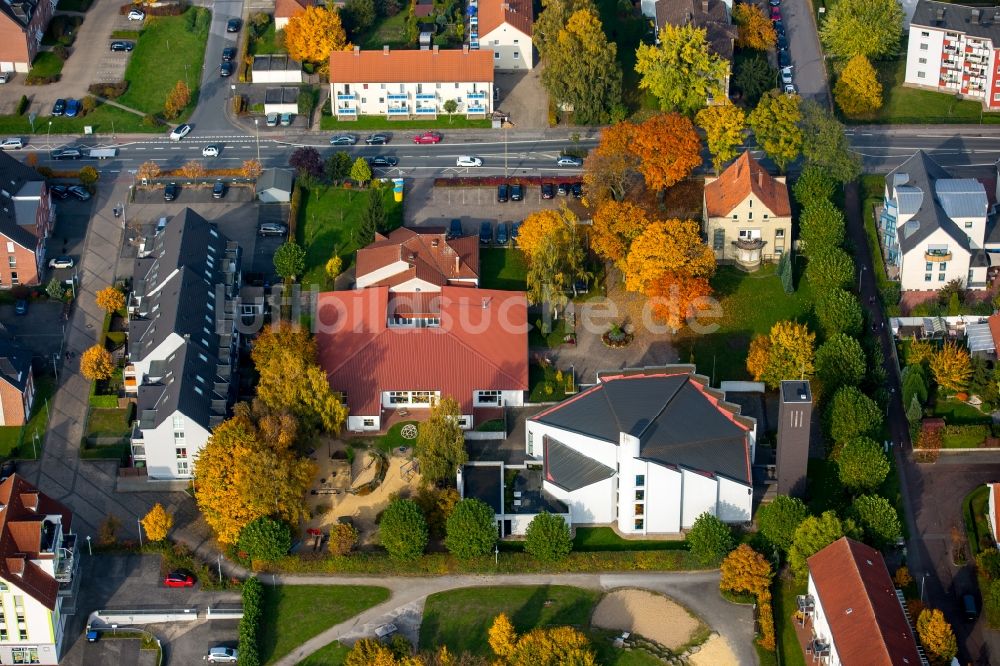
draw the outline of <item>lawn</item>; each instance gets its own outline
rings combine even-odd
[[[696,362],[700,372],[711,375],[712,385],[718,385],[718,381],[750,379],[745,364],[751,338],[759,334],[767,334],[776,321],[791,320],[808,323],[810,330],[817,330],[812,318],[812,298],[810,288],[803,276],[798,278],[795,293],[785,294],[774,265],[767,265],[751,275],[729,266],[720,266],[711,281],[715,298],[719,301],[721,316],[717,318],[701,317],[702,324],[718,326],[712,333],[698,334],[687,328],[683,329],[676,340],[680,359]]]
[[[780,652],[780,663],[784,666],[805,666],[806,662],[796,636],[792,616],[797,606],[796,595],[806,594],[806,586],[796,584],[789,580],[782,579],[777,582],[778,588],[777,593],[774,597],[774,606],[773,611],[776,628],[778,648]]]
[[[434,129],[445,131],[452,129],[491,129],[492,121],[485,119],[469,119],[462,115],[456,113],[450,120],[446,114],[434,119],[398,120],[390,120],[382,116],[361,116],[356,120],[346,120],[340,121],[328,114],[329,110],[325,108],[321,120],[321,129],[342,132],[373,130],[397,130],[416,131]],[[404,141],[408,141],[409,137],[402,137]]]
[[[507,249],[497,248],[481,248],[480,253],[480,287],[487,289],[492,289],[516,291],[526,291],[526,274],[528,269],[525,255],[520,249],[514,248]]]
[[[941,417],[950,425],[987,424],[991,423],[991,417],[972,406],[964,402],[952,399],[939,399],[935,402],[934,409],[934,416]]]
[[[51,377],[44,376],[40,377],[35,375],[36,391],[32,407],[32,413],[26,426],[0,426],[0,458],[35,459],[40,452],[40,447],[44,441],[49,414],[48,403],[54,391],[54,383]],[[37,434],[37,446],[33,447],[33,443],[36,439]]]
[[[260,651],[261,663],[273,663],[324,630],[340,623],[371,607],[386,601],[389,597],[389,590],[380,587],[366,586],[287,585],[283,586],[264,586],[264,600],[263,617],[268,619],[261,624],[263,630],[260,639]]]
[[[653,550],[688,550],[688,543],[683,540],[638,540],[624,539],[619,536],[610,527],[577,527],[572,549],[579,552],[598,551],[630,551]]]
[[[980,485],[963,499],[962,507],[967,539],[970,546],[973,557],[980,551],[980,540],[992,545],[992,535],[988,517],[988,507],[990,488],[986,485]]]
[[[149,114],[158,114],[163,111],[166,98],[178,81],[185,80],[191,91],[191,100],[180,118],[186,118],[197,103],[206,44],[212,13],[203,7],[189,7],[185,13],[179,16],[149,18],[132,54],[124,78],[130,82],[128,90],[118,101],[122,104]]]
[[[51,52],[47,51],[43,51],[37,55],[28,74],[30,76],[46,77],[60,75],[63,68],[64,61]]]
[[[532,328],[529,331],[529,348],[556,348],[563,344],[565,338],[567,326],[565,319],[557,319],[551,322],[551,329],[548,334],[543,335],[540,328],[536,325],[541,320],[537,318],[535,322],[529,322]]]
[[[404,439],[401,434],[402,428],[407,425],[416,425],[419,430],[420,423],[417,421],[404,421],[395,424],[382,436],[377,439],[378,448],[387,453],[391,453],[395,449],[402,447],[414,448],[416,439]]]
[[[969,425],[961,427],[958,432],[950,433],[945,429],[941,436],[942,438],[941,446],[945,449],[976,449],[990,436],[989,427],[985,425]]]
[[[297,663],[297,666],[340,666],[344,661],[351,648],[349,646],[342,644],[338,641],[334,641],[316,652]]]
[[[508,587],[483,587],[460,589],[430,595],[426,601],[419,641],[421,649],[436,649],[443,644],[455,655],[466,651],[481,656],[491,656],[487,633],[496,615],[504,611],[511,619],[517,632],[521,633],[536,627],[567,625],[582,627],[588,625],[591,612],[600,595],[594,591],[564,586],[512,586]]]
[[[258,36],[251,26],[247,25],[247,29],[251,31],[247,48],[248,55],[286,54],[284,47],[277,42],[275,25],[273,20],[269,20],[268,24],[263,33]]]
[[[406,20],[409,12],[402,11],[393,16],[378,20],[367,33],[356,37],[352,36],[351,40],[356,44],[360,44],[363,50],[380,50],[386,45],[393,49],[414,47],[413,42],[407,38],[406,29]]]
[[[561,375],[560,371],[549,365],[543,367],[536,363],[530,363],[529,368],[529,402],[557,402],[563,400],[566,396],[566,387],[572,379],[566,375]]]
[[[391,188],[386,187],[379,190],[361,190],[336,187],[323,187],[313,190],[303,190],[297,225],[297,242],[306,249],[306,269],[302,285],[316,284],[321,288],[329,288],[329,279],[325,272],[325,264],[335,253],[342,257],[345,270],[354,262],[354,254],[360,245],[357,237],[364,211],[371,192],[380,192],[384,199],[389,229],[395,229],[402,224],[402,204],[395,202]]]

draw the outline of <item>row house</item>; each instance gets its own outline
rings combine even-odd
[[[28,72],[41,44],[44,33],[55,10],[57,0],[4,0],[0,5],[0,72]]]
[[[9,288],[21,285],[32,286],[39,285],[46,258],[46,243],[55,222],[55,212],[45,178],[32,168],[0,151],[0,288]],[[6,263],[2,258],[5,249],[7,257]]]
[[[978,101],[988,110],[1000,110],[1000,7],[972,7],[930,0],[919,0],[910,23],[905,79],[907,85],[931,89]]]
[[[0,426],[23,426],[29,419],[35,395],[35,383],[32,367],[32,352],[15,344],[12,339],[0,338]]]
[[[433,119],[446,113],[444,106],[450,99],[457,103],[456,113],[471,118],[487,118],[492,112],[492,94],[494,78],[493,53],[489,50],[472,50],[467,45],[461,49],[399,50],[393,51],[387,46],[380,51],[361,50],[358,46],[349,51],[331,52],[329,63],[331,94],[333,113],[338,120],[354,120],[363,115],[381,116],[391,119]]]

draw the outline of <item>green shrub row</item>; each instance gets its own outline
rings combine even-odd
[[[243,614],[239,627],[239,642],[238,646],[239,662],[241,666],[259,666],[260,662],[259,651],[259,631],[263,608],[263,587],[258,578],[252,577],[244,581],[242,591]]]

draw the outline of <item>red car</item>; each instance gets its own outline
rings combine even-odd
[[[166,575],[163,582],[166,587],[178,588],[189,587],[193,587],[195,583],[194,577],[183,572],[175,571]]]
[[[771,6],[770,9],[771,20],[774,21],[781,20],[781,13],[779,7]]]
[[[413,140],[415,144],[436,144],[441,142],[443,137],[441,133],[432,131],[427,131],[422,134],[414,136]]]

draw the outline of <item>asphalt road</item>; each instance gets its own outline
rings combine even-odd
[[[206,47],[203,71],[198,74],[202,77],[198,104],[189,122],[202,133],[232,132],[232,126],[222,111],[229,102],[230,86],[238,80],[236,75],[227,78],[219,77],[218,68],[222,61],[222,49],[227,46],[237,46],[243,30],[247,29],[244,23],[239,33],[226,33],[226,24],[230,18],[242,18],[243,8],[243,0],[215,0],[211,5],[212,21]]]

